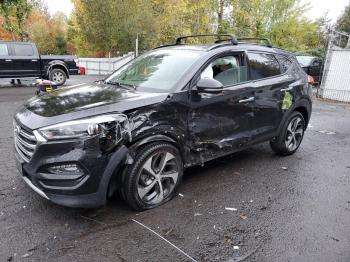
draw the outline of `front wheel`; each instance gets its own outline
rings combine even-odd
[[[67,77],[66,72],[65,74],[64,70],[57,68],[53,69],[49,72],[49,79],[54,82],[59,86],[63,85],[66,81]]]
[[[276,154],[287,156],[285,155],[291,155],[295,153],[299,147],[302,141],[304,135],[305,127],[305,122],[304,118],[300,112],[294,111],[289,117],[285,123],[283,127],[279,136],[274,140],[270,142],[271,147]]]
[[[168,201],[174,196],[177,189],[181,182],[183,173],[183,162],[179,150],[171,144],[163,142],[156,142],[146,146],[139,152],[136,155],[134,163],[128,167],[126,174],[126,178],[122,189],[124,197],[129,206],[138,211],[149,209],[156,207],[163,204]]]

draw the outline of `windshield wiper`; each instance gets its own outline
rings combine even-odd
[[[119,81],[104,81],[105,84],[117,85],[117,86],[125,88],[130,89],[131,86],[134,90],[136,90],[136,86],[131,84],[123,83],[122,83]]]

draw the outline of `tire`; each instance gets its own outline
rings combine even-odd
[[[156,142],[145,146],[136,155],[134,163],[127,167],[121,192],[122,197],[133,210],[140,211],[150,209],[162,205],[173,198],[182,180],[183,172],[183,162],[179,150],[171,144],[164,142]]]
[[[284,156],[291,155],[295,153],[299,147],[302,141],[304,135],[305,127],[305,122],[304,118],[302,114],[296,111],[294,111],[288,118],[285,122],[279,135],[275,140],[270,141],[270,145],[272,149],[276,154]]]
[[[67,76],[64,70],[57,68],[53,69],[49,72],[49,77],[50,81],[56,82],[58,86],[60,86],[64,84],[66,82]]]

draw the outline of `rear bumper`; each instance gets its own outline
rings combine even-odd
[[[44,144],[38,147],[33,157],[28,163],[24,162],[15,150],[16,160],[18,169],[21,174],[24,181],[31,189],[44,198],[54,203],[64,206],[78,208],[95,208],[100,207],[106,204],[108,187],[111,177],[124,165],[129,150],[124,146],[120,146],[115,152],[105,156],[101,155],[97,148],[86,148],[86,144],[79,146],[80,142],[69,142],[64,145],[55,143],[53,144]],[[61,164],[76,163],[83,170],[83,174],[72,176],[62,173],[58,174],[54,174],[45,171],[48,166],[63,165]]]

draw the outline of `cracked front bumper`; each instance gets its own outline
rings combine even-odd
[[[115,152],[108,154],[102,154],[95,140],[82,141],[58,141],[45,143],[38,145],[32,157],[29,162],[24,161],[15,149],[17,166],[22,177],[28,186],[42,197],[54,203],[68,207],[83,208],[93,208],[102,206],[106,204],[107,192],[110,179],[115,172],[124,165],[128,150],[125,146],[120,146]],[[48,171],[48,167],[71,164],[73,163],[81,168],[82,172],[76,175],[62,173],[58,174],[53,174]]]

